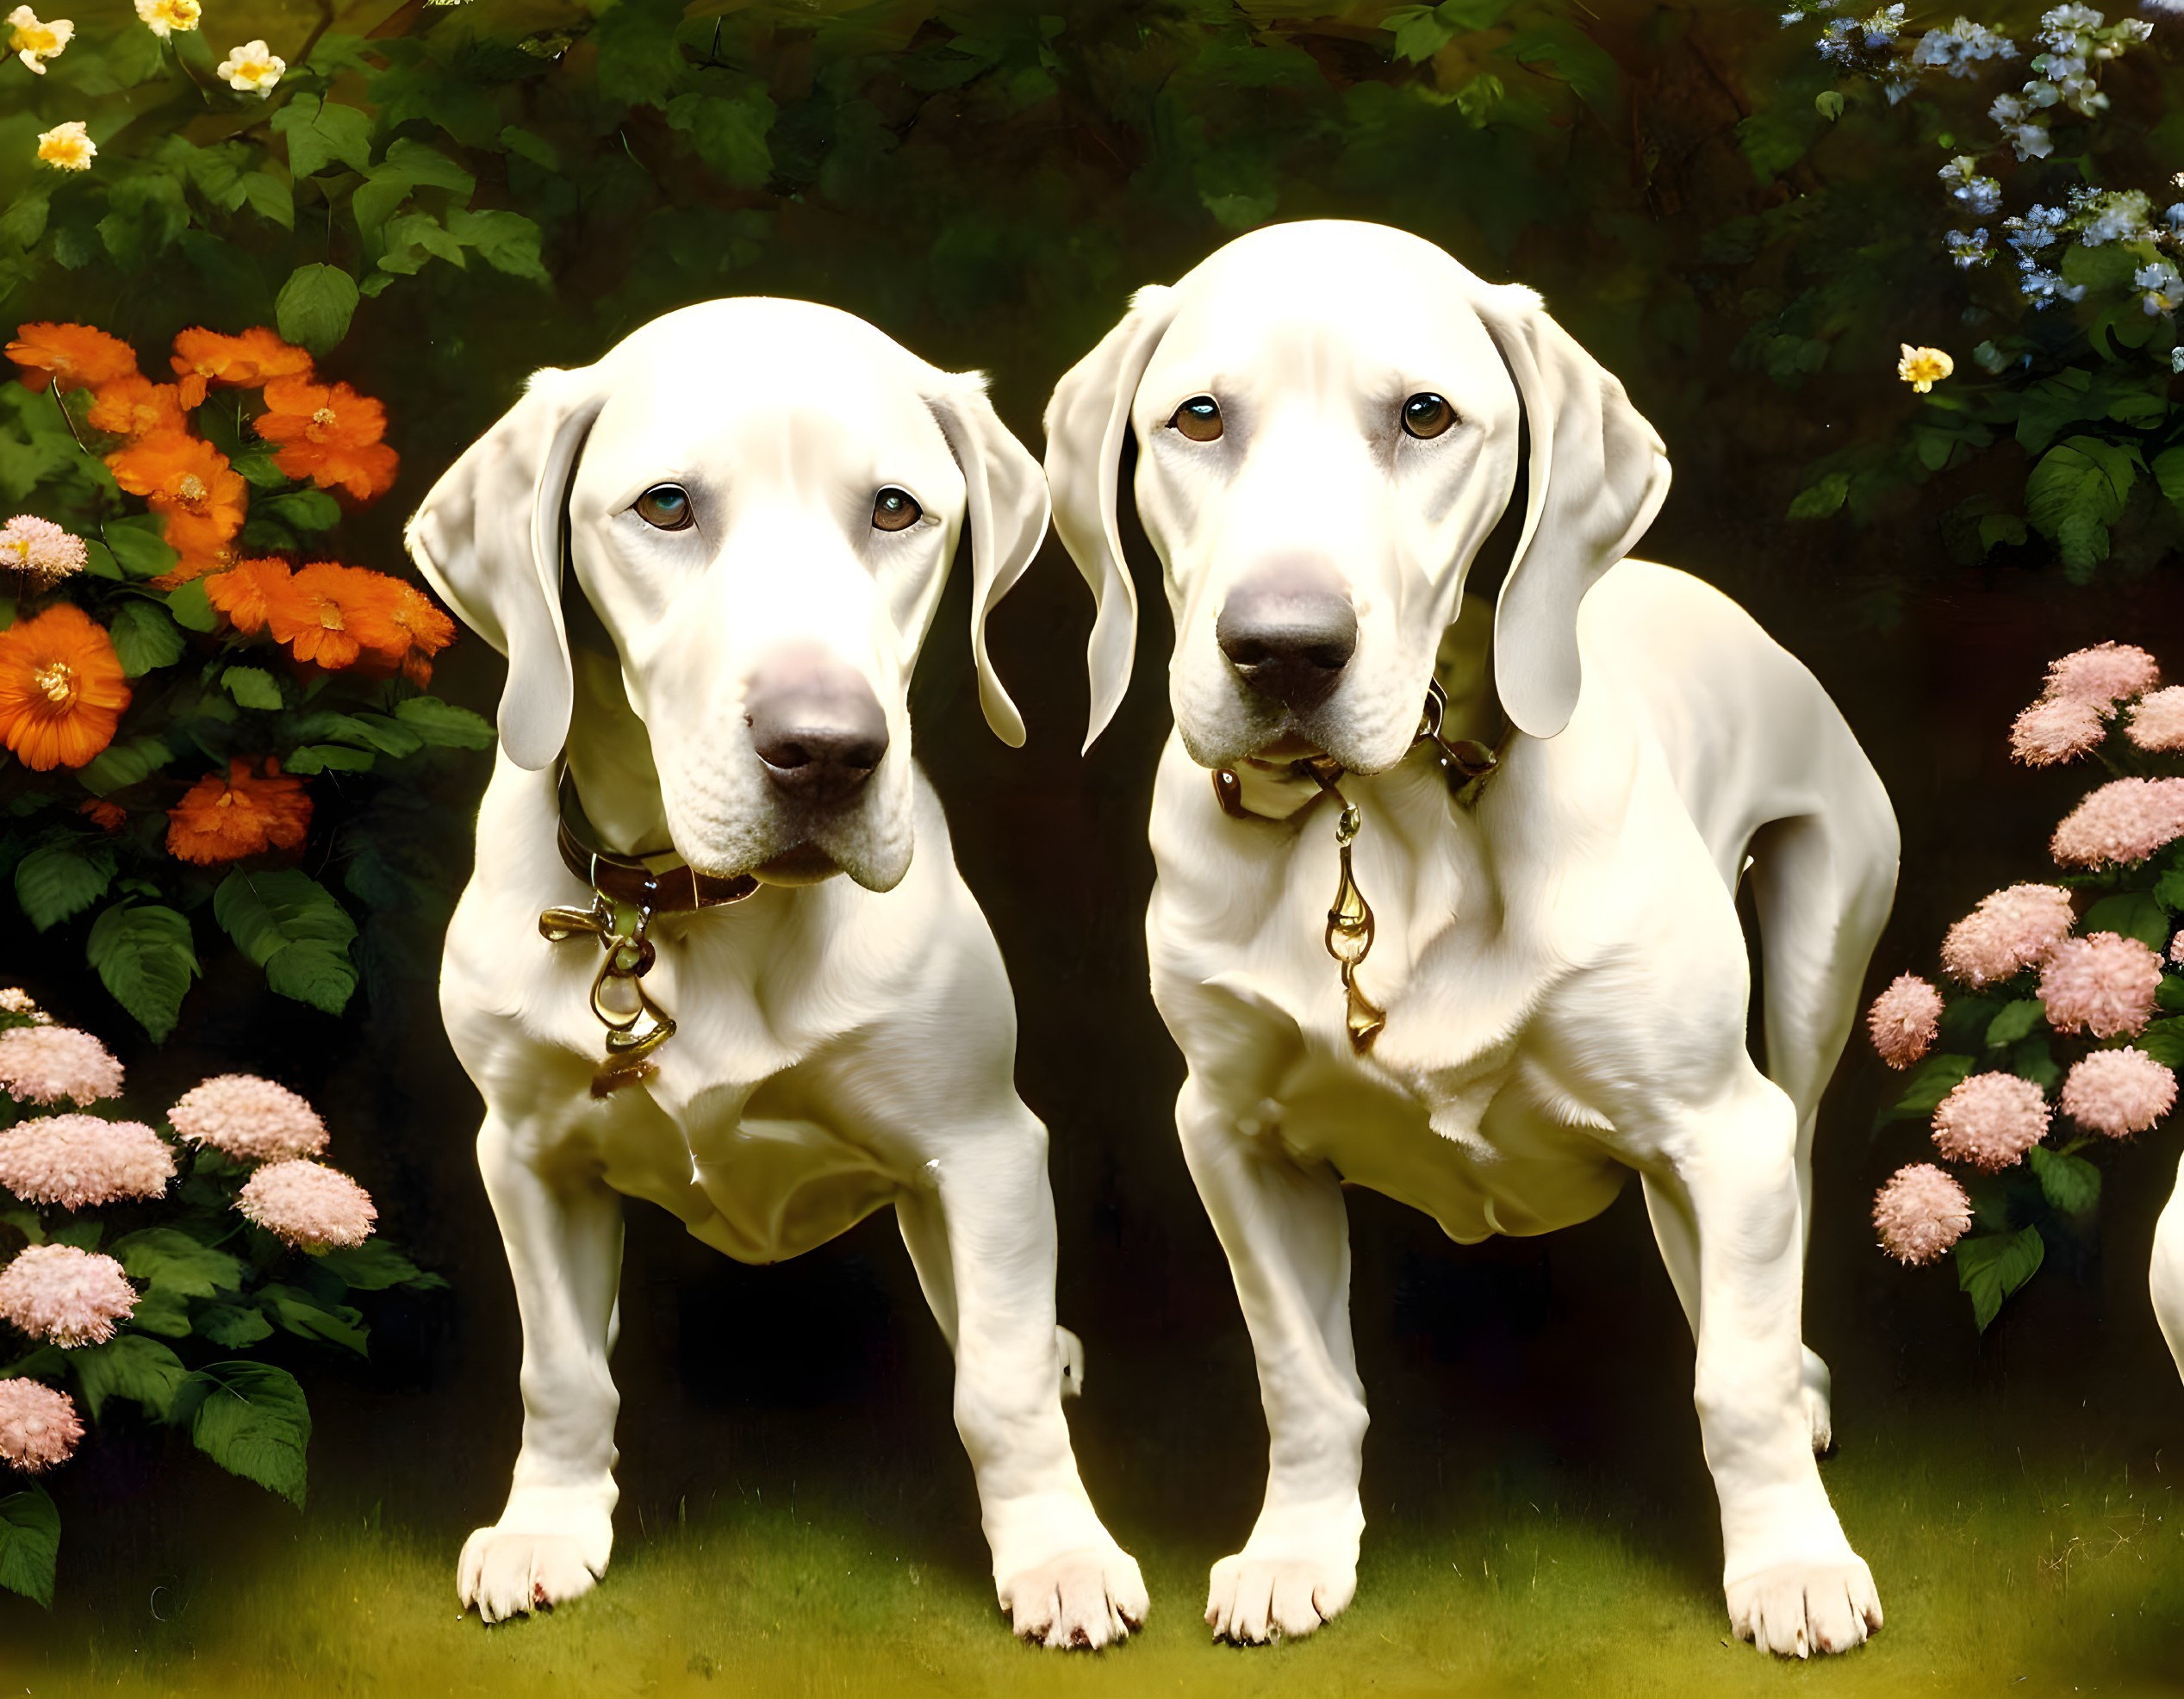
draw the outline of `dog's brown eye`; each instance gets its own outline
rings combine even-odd
[[[890,486],[881,489],[875,496],[872,520],[874,528],[885,532],[901,532],[914,525],[924,516],[922,507],[908,492],[898,487]]]
[[[1428,392],[1414,395],[1406,401],[1402,410],[1403,426],[1407,434],[1420,439],[1431,439],[1445,433],[1455,420],[1456,416],[1453,408],[1440,395]]]
[[[634,505],[638,514],[655,528],[665,531],[677,531],[688,527],[694,521],[694,508],[687,491],[678,485],[665,483],[650,488],[640,495]]]
[[[1169,421],[1169,426],[1192,441],[1209,442],[1220,439],[1224,432],[1218,402],[1210,395],[1199,395],[1188,400],[1179,408]]]

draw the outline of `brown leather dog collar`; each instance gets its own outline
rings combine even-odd
[[[725,877],[699,872],[672,851],[648,856],[632,856],[595,848],[591,841],[592,829],[566,768],[560,777],[557,841],[560,855],[569,870],[610,903],[625,904],[657,914],[695,912],[744,900],[758,890],[760,882],[750,874]]]

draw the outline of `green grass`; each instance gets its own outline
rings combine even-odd
[[[1839,1509],[1878,1576],[1889,1621],[1880,1638],[1851,1657],[1801,1665],[1770,1662],[1727,1637],[1696,1505],[1666,1529],[1647,1516],[1637,1486],[1596,1488],[1555,1469],[1470,1491],[1451,1521],[1446,1496],[1427,1492],[1369,1530],[1358,1603],[1307,1641],[1254,1652],[1210,1646],[1196,1615],[1212,1546],[1130,1528],[1154,1596],[1154,1617],[1142,1638],[1099,1657],[1035,1652],[1011,1641],[964,1541],[919,1538],[917,1511],[877,1512],[851,1492],[786,1503],[748,1491],[639,1519],[625,1509],[613,1570],[593,1596],[550,1614],[488,1630],[455,1609],[455,1527],[408,1525],[337,1504],[215,1535],[159,1595],[121,1595],[117,1577],[68,1576],[55,1616],[12,1608],[0,1622],[6,1691],[72,1695],[701,1695],[705,1696],[1584,1693],[2153,1693],[2184,1690],[2168,1673],[2184,1652],[2184,1526],[2171,1490],[2051,1430],[2018,1447],[1935,1416],[1829,1463],[1826,1472]]]

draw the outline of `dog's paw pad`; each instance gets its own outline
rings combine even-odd
[[[1310,1635],[1347,1607],[1354,1596],[1356,1583],[1353,1564],[1308,1557],[1256,1557],[1246,1553],[1223,1559],[1212,1571],[1204,1618],[1216,1640],[1239,1645],[1254,1645]]]
[[[1801,1659],[1851,1651],[1881,1628],[1883,1618],[1876,1589],[1865,1562],[1855,1557],[1781,1564],[1727,1586],[1727,1598],[1732,1625],[1739,1637],[1776,1655]]]
[[[484,1621],[490,1623],[568,1603],[594,1587],[604,1563],[596,1570],[587,1560],[582,1541],[567,1535],[507,1532],[490,1527],[475,1531],[465,1545],[458,1565],[458,1596],[464,1608],[475,1607]]]
[[[1088,1547],[1067,1552],[1024,1570],[1008,1580],[1002,1590],[1003,1605],[1011,1612],[1012,1631],[1029,1644],[1049,1648],[1096,1650],[1124,1640],[1142,1626],[1149,1610],[1149,1599],[1136,1563],[1118,1547]]]

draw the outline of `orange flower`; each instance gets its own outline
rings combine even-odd
[[[247,485],[225,457],[203,439],[170,431],[140,439],[106,457],[106,463],[123,490],[146,497],[148,506],[165,519],[165,540],[185,557],[215,555],[240,528],[247,504]]]
[[[155,383],[133,371],[97,386],[87,420],[95,429],[134,438],[165,433],[186,433],[188,422],[175,385]]]
[[[309,353],[287,343],[265,327],[252,327],[238,335],[225,335],[197,327],[182,331],[176,338],[171,364],[179,379],[184,406],[193,408],[202,401],[209,386],[258,387],[273,378],[310,376],[314,367]]]
[[[238,633],[253,636],[266,626],[272,607],[290,596],[291,573],[285,563],[275,558],[247,558],[206,579],[206,594],[211,607],[226,616]]]
[[[426,594],[408,582],[374,574],[381,581],[376,595],[364,601],[351,617],[350,625],[374,669],[401,670],[421,688],[430,681],[430,660],[454,639],[455,624]]]
[[[171,570],[149,581],[148,588],[162,591],[171,591],[211,574],[229,570],[239,563],[239,558],[233,546],[222,545],[208,553],[200,551],[184,555]]]
[[[318,385],[300,378],[282,377],[265,385],[268,411],[255,422],[260,436],[280,445],[274,464],[292,478],[308,476],[320,488],[342,488],[360,501],[368,501],[385,491],[394,482],[399,462],[397,453],[381,441],[386,425],[384,408],[377,400],[360,395],[345,383]]]
[[[212,865],[277,849],[294,850],[303,846],[314,806],[301,779],[281,775],[277,759],[266,757],[263,776],[252,772],[250,761],[233,760],[225,781],[217,774],[207,774],[170,810],[166,848],[177,858],[200,865]]]
[[[59,766],[82,768],[109,746],[132,695],[109,633],[78,607],[65,602],[0,633],[0,741],[30,769],[43,772]]]
[[[118,805],[102,798],[93,798],[81,805],[78,812],[91,820],[103,831],[110,833],[119,829],[127,820],[127,811]]]
[[[266,624],[275,640],[288,644],[296,658],[334,671],[357,663],[364,650],[364,632],[383,633],[392,626],[395,594],[404,586],[383,574],[320,562],[296,569],[283,594],[269,600]],[[399,653],[388,664],[399,664]]]
[[[99,385],[137,371],[137,358],[128,345],[107,333],[83,325],[43,322],[19,326],[18,339],[6,345],[7,357],[23,369],[21,382],[36,392],[55,383],[64,390]]]

